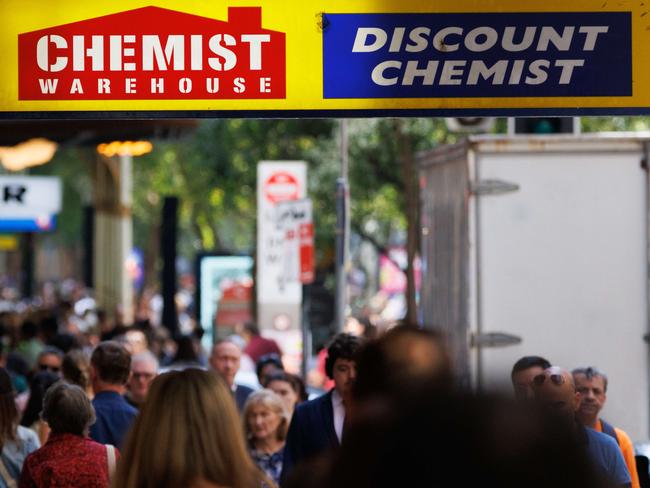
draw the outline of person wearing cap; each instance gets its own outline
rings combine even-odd
[[[41,445],[35,432],[25,427],[18,425],[19,417],[15,402],[15,391],[9,374],[6,369],[0,367],[0,443],[2,447],[0,463],[0,488],[15,486],[19,478],[25,460],[30,453],[37,450]]]

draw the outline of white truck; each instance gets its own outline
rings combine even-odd
[[[523,355],[540,355],[565,368],[596,366],[609,376],[608,400],[602,417],[627,431],[635,442],[649,439],[648,316],[649,245],[648,153],[650,149],[650,134],[600,134],[527,136],[473,136],[457,144],[440,147],[420,155],[422,287],[420,297],[421,322],[446,331],[461,379],[479,389],[507,388],[512,364]]]

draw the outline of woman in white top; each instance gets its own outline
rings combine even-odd
[[[40,444],[35,432],[25,427],[18,425],[19,417],[15,402],[15,392],[10,375],[4,368],[0,368],[0,445],[2,449],[0,457],[0,488],[12,488],[16,487],[24,461],[27,455],[39,448]]]

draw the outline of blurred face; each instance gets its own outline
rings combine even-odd
[[[53,354],[45,354],[40,357],[38,361],[37,368],[38,371],[46,371],[48,370],[60,376],[62,361],[57,355]]]
[[[337,358],[333,366],[333,378],[336,390],[343,398],[347,397],[350,393],[356,377],[356,363],[351,360],[341,358]]]
[[[596,417],[605,405],[606,397],[604,379],[599,376],[593,376],[589,380],[585,375],[579,374],[575,374],[574,378],[576,389],[580,396],[581,401],[579,411],[582,414],[588,417]]]
[[[266,379],[271,375],[274,373],[281,371],[275,364],[271,363],[270,363],[266,365],[260,370],[259,382],[263,385],[266,383]]]
[[[517,399],[524,400],[533,398],[534,394],[532,388],[532,383],[534,378],[543,373],[544,369],[540,366],[535,366],[515,373],[512,378],[513,388]]]
[[[551,368],[544,371],[545,372],[534,379],[534,385],[536,397],[546,409],[559,415],[572,422],[580,404],[580,396],[575,390],[571,375],[565,372]],[[545,378],[542,382],[540,377]]]
[[[156,375],[155,365],[147,361],[138,361],[140,362],[133,363],[131,368],[132,374],[127,386],[133,400],[140,403],[145,400],[151,383]]]
[[[298,394],[295,392],[290,383],[283,381],[276,380],[269,383],[268,388],[278,395],[284,403],[287,412],[293,412],[298,401]]]
[[[252,435],[255,440],[265,440],[277,436],[277,432],[282,422],[282,417],[264,404],[255,404],[250,410],[247,419],[249,429]]]
[[[229,386],[232,387],[234,383],[235,376],[240,366],[241,351],[235,344],[228,342],[223,342],[214,347],[210,360],[210,364],[215,371],[222,376]]]

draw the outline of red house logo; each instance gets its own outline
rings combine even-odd
[[[229,7],[228,22],[150,6],[18,35],[19,63],[19,100],[106,100],[185,99],[285,99],[286,95],[285,33],[261,28],[261,7]]]

